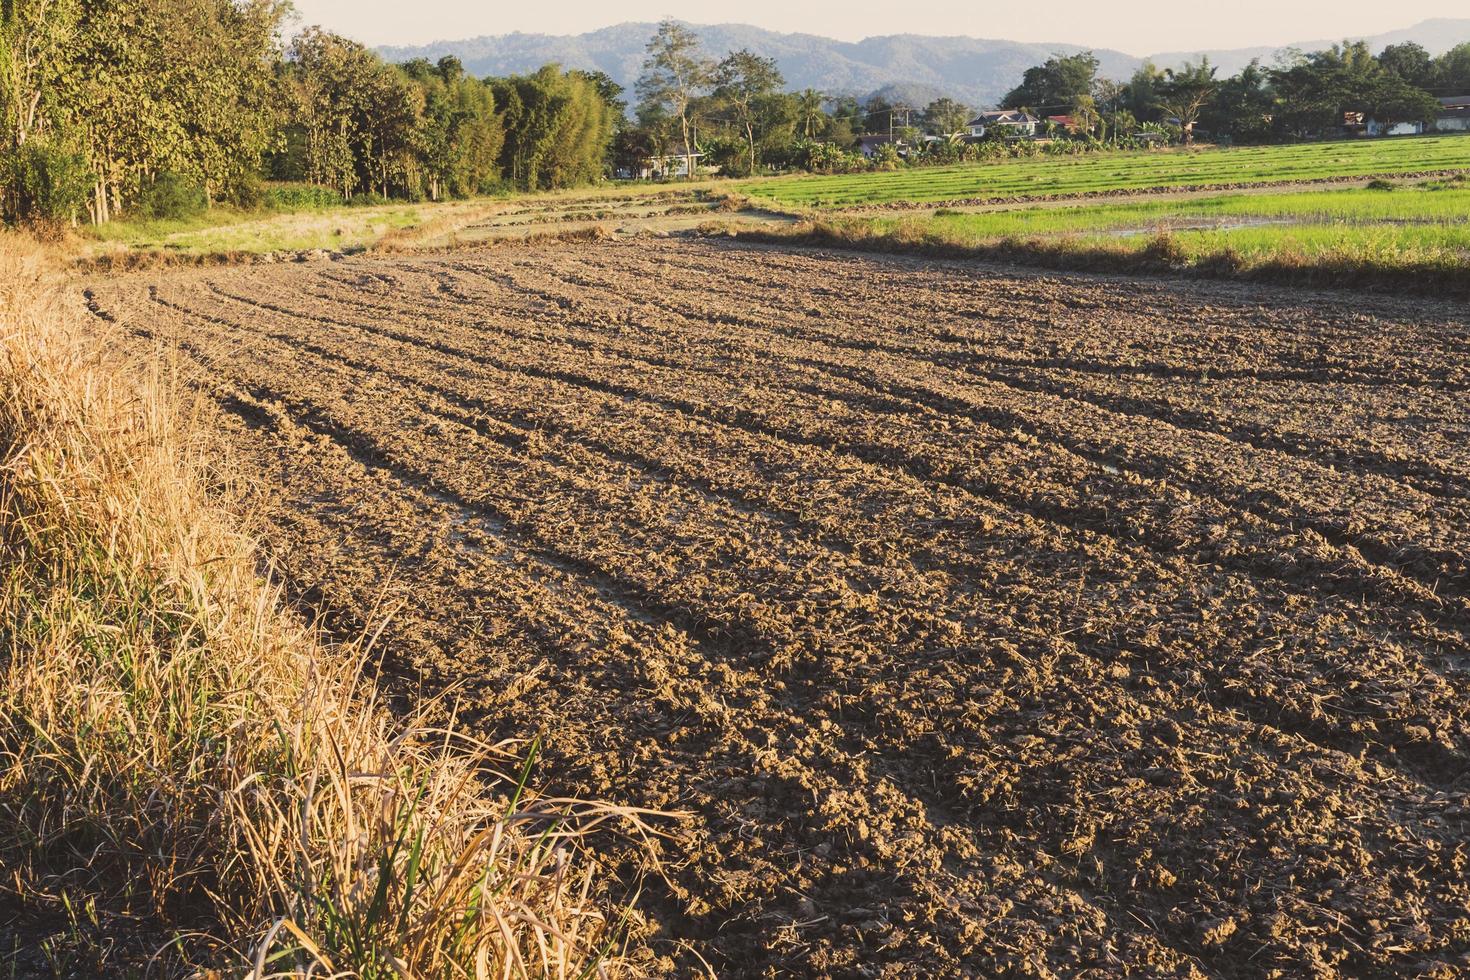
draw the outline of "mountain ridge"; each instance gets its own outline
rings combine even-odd
[[[863,97],[884,88],[939,91],[973,106],[993,105],[1019,81],[1024,70],[1055,54],[1092,50],[1099,59],[1101,76],[1123,79],[1147,59],[1164,67],[1207,54],[1223,75],[1234,74],[1256,57],[1267,63],[1279,52],[1295,47],[1310,50],[1328,45],[1330,41],[1306,41],[1278,47],[1177,51],[1139,57],[1120,51],[1059,42],[1039,43],[968,37],[907,34],[880,35],[849,43],[813,34],[773,32],[745,24],[691,25],[711,56],[742,48],[776,59],[791,89],[815,88],[830,93]],[[418,57],[458,56],[470,73],[483,76],[528,73],[551,61],[569,68],[603,71],[631,92],[644,57],[644,46],[657,25],[650,22],[626,22],[578,35],[517,33],[436,42],[418,46],[385,46],[376,50],[391,62]],[[1375,51],[1393,42],[1416,41],[1436,55],[1470,38],[1470,18],[1434,18],[1406,28],[1374,35],[1346,35],[1367,41]]]

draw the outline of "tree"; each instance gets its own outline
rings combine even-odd
[[[432,66],[423,58],[400,65],[400,70],[423,91],[424,108],[415,142],[427,183],[427,197],[436,201],[445,196],[463,197],[490,190],[499,174],[498,159],[505,140],[491,87],[466,75],[458,59],[447,55]]]
[[[923,112],[924,121],[929,130],[936,135],[947,136],[962,132],[972,115],[972,110],[967,106],[947,97],[942,97],[930,103]]]
[[[744,137],[748,150],[748,172],[754,174],[757,169],[756,138],[758,110],[762,102],[781,90],[784,80],[773,59],[760,57],[747,50],[743,49],[732,53],[719,63],[714,73],[714,96],[717,102],[728,108]]]
[[[1215,77],[1217,69],[1210,65],[1207,56],[1196,65],[1187,61],[1178,69],[1164,69],[1164,80],[1157,88],[1159,98],[1158,106],[1166,115],[1177,119],[1185,145],[1193,144],[1193,131],[1201,112],[1219,87]]]
[[[1437,94],[1445,96],[1454,96],[1470,94],[1470,42],[1465,42],[1454,47],[1435,60],[1433,80],[1434,90]]]
[[[1439,102],[1426,91],[1407,82],[1399,76],[1384,72],[1364,94],[1364,111],[1386,129],[1399,122],[1428,122],[1434,120],[1439,110]]]
[[[1059,112],[1070,110],[1074,105],[1078,96],[1091,94],[1099,62],[1091,51],[1069,55],[1055,55],[1042,65],[1027,69],[1020,86],[1008,93],[1001,105],[1005,108],[1015,109],[1024,108],[1045,115],[1048,111]]]
[[[1072,120],[1072,132],[1090,137],[1103,123],[1103,118],[1098,111],[1097,100],[1085,93],[1073,98],[1068,114]]]
[[[1165,74],[1151,62],[1146,60],[1133,74],[1121,93],[1119,108],[1130,112],[1140,121],[1157,121],[1159,116],[1158,104],[1159,100],[1159,87],[1165,80]]]
[[[665,113],[678,121],[682,138],[688,174],[691,180],[695,175],[690,109],[695,99],[709,88],[713,77],[714,64],[702,54],[699,37],[686,27],[672,20],[665,20],[659,24],[657,31],[646,47],[648,56],[643,65],[643,72],[636,84],[636,90],[644,107]]]
[[[1221,83],[1215,95],[1202,112],[1200,119],[1216,132],[1229,133],[1234,139],[1258,142],[1269,137],[1275,113],[1275,94],[1270,88],[1268,75],[1257,59],[1253,61],[1237,75]]]
[[[1389,74],[1409,85],[1428,90],[1434,83],[1434,63],[1428,52],[1421,46],[1413,42],[1406,42],[1387,46],[1377,57],[1378,64]]]
[[[796,96],[797,124],[804,138],[809,140],[813,138],[826,127],[827,117],[824,108],[827,99],[821,92],[808,87]]]
[[[501,107],[506,135],[501,165],[516,185],[529,190],[547,190],[569,187],[598,180],[603,176],[616,128],[614,114],[597,85],[581,72],[562,72],[557,65],[548,65],[533,74],[494,81],[496,104]]]

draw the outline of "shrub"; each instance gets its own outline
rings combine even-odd
[[[144,187],[139,197],[138,214],[146,220],[183,220],[199,216],[208,210],[209,202],[203,183],[196,178],[165,172],[154,178],[152,182]]]
[[[334,189],[307,183],[277,183],[269,186],[264,193],[264,204],[266,208],[276,211],[323,210],[343,205],[342,193]]]
[[[5,176],[10,190],[5,196],[5,215],[9,220],[37,224],[59,224],[75,222],[84,210],[95,180],[85,156],[67,140],[57,137],[37,137],[30,140],[8,159]]]

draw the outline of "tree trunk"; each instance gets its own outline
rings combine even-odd
[[[686,170],[686,179],[694,180],[693,148],[690,143],[690,128],[686,111],[680,114],[681,126],[684,143]]]

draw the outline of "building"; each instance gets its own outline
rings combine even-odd
[[[689,153],[682,144],[669,147],[667,153],[644,158],[638,175],[638,179],[647,180],[680,179],[689,177],[691,163],[697,175],[701,171],[699,160],[705,155],[697,151]]]
[[[1470,95],[1439,98],[1440,108],[1436,121],[1435,129],[1439,132],[1470,132]]]
[[[1010,137],[1034,137],[1041,120],[1021,110],[992,110],[981,113],[966,125],[966,134],[973,138],[982,138],[988,135],[994,135]]]
[[[1365,123],[1365,133],[1370,136],[1388,136],[1419,135],[1425,132],[1425,124],[1419,121],[1409,122],[1387,122],[1381,123],[1376,119],[1369,117]]]
[[[909,144],[892,136],[884,134],[877,135],[867,135],[859,137],[857,141],[857,149],[865,158],[871,158],[876,155],[881,147],[888,144],[894,144],[900,156],[906,156],[909,149]]]

